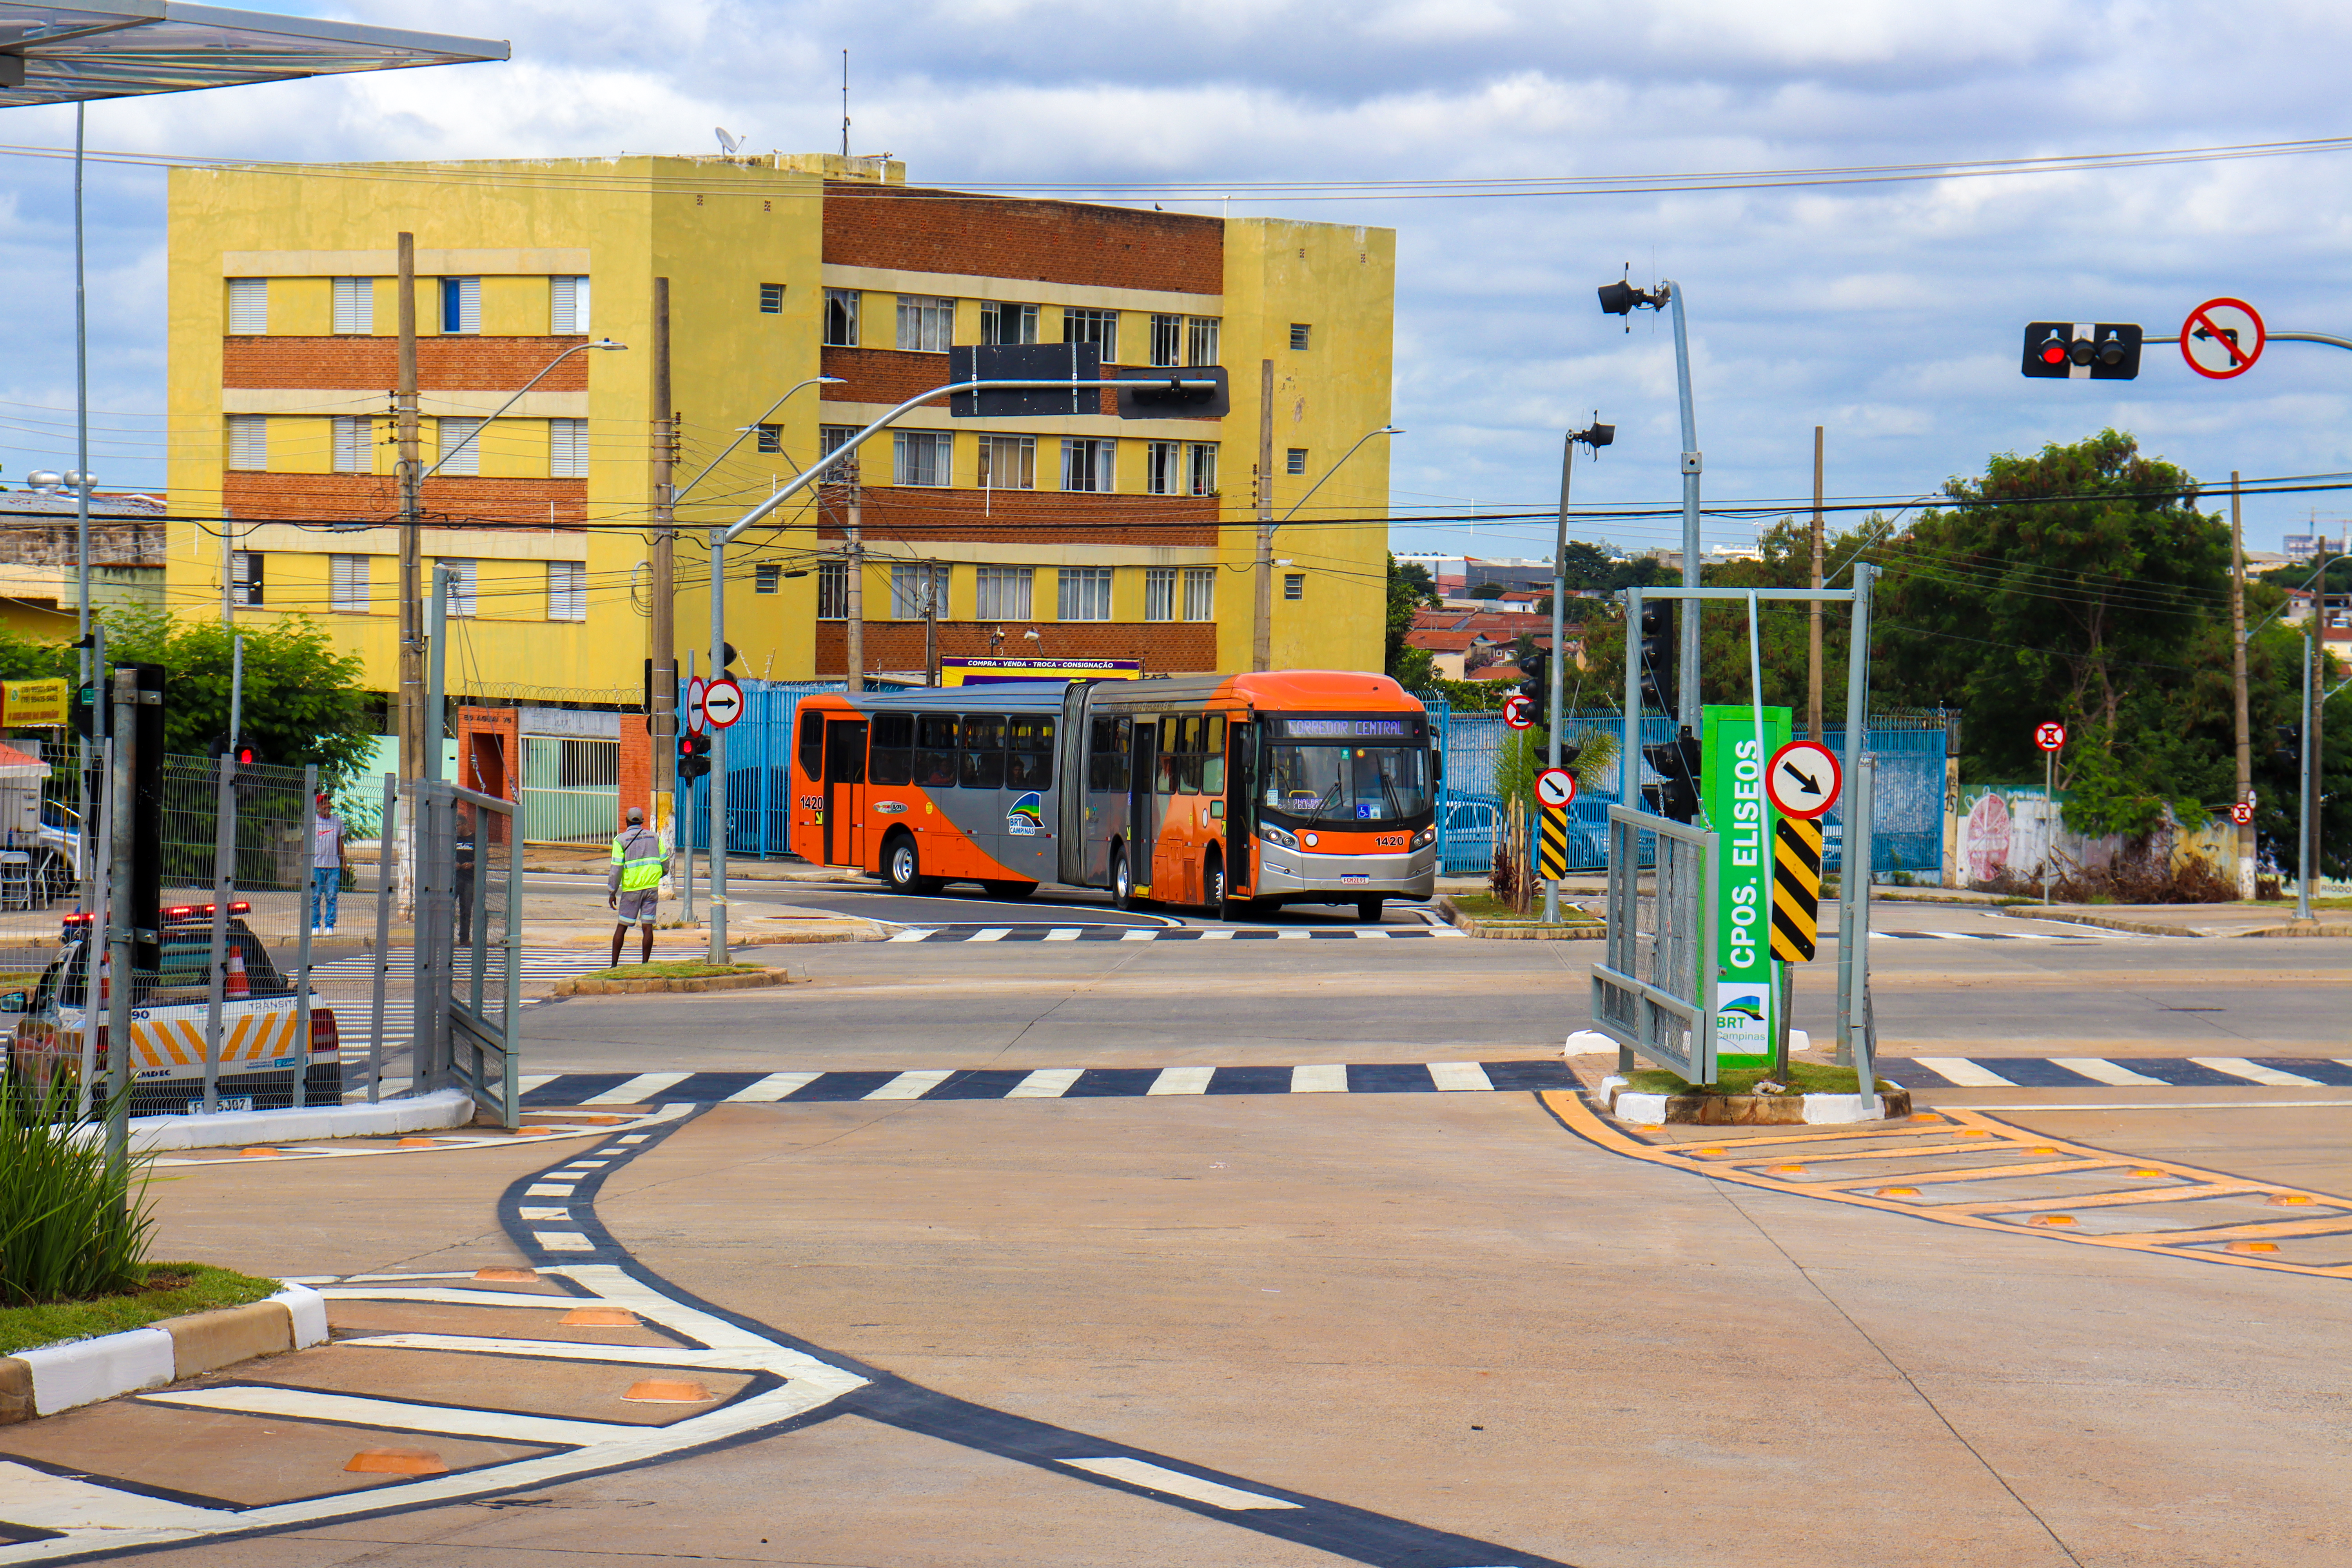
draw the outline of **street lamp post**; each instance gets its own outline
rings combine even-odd
[[[1254,564],[1255,584],[1252,668],[1264,671],[1271,667],[1272,547],[1275,530],[1292,517],[1365,443],[1378,437],[1393,437],[1407,433],[1391,425],[1363,434],[1279,519],[1263,522],[1258,530]],[[1271,478],[1265,480],[1270,494]]]
[[[1613,442],[1614,426],[1596,420],[1588,429],[1565,436],[1563,446],[1563,466],[1554,556],[1550,656],[1546,662],[1549,685],[1547,766],[1558,770],[1562,759],[1564,604],[1566,594],[1565,558],[1574,448],[1581,441],[1593,452]],[[1546,879],[1542,918],[1546,924],[1558,924],[1559,918],[1558,879]]]
[[[1600,287],[1598,293],[1603,313],[1626,316],[1634,309],[1664,310],[1671,306],[1677,367],[1682,442],[1683,586],[1693,590],[1700,586],[1699,503],[1703,463],[1696,439],[1683,289],[1677,282],[1665,279],[1654,289],[1643,291],[1622,281]],[[1677,699],[1678,722],[1685,731],[1695,731],[1699,721],[1700,671],[1700,602],[1694,599],[1682,603],[1680,629],[1681,653]]]

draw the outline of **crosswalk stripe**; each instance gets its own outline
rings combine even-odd
[[[1968,1058],[1931,1057],[1911,1058],[1937,1073],[1955,1085],[1965,1087],[2007,1088],[2016,1086],[2010,1080]]]
[[[901,1072],[863,1097],[866,1100],[908,1100],[919,1099],[953,1075],[954,1069],[924,1069]]]
[[[2324,1087],[2322,1080],[2283,1070],[2264,1067],[2244,1058],[2189,1058],[2190,1062],[2267,1086],[2284,1087]]]
[[[1294,1093],[1334,1092],[1346,1093],[1349,1089],[1347,1068],[1342,1064],[1295,1065],[1291,1070],[1290,1091]]]
[[[2103,1058],[2053,1058],[2054,1064],[2106,1084],[2118,1087],[2163,1086],[2163,1080],[2136,1072]]]
[[[1426,1063],[1427,1069],[1437,1089],[1442,1091],[1487,1091],[1494,1088],[1483,1066],[1476,1062]]]
[[[1084,1069],[1073,1068],[1046,1068],[1033,1070],[1008,1092],[1005,1098],[1061,1098],[1078,1080]]]
[[[1204,1094],[1216,1069],[1212,1067],[1181,1067],[1162,1069],[1146,1092],[1149,1096]]]
[[[579,1102],[585,1105],[603,1104],[643,1104],[648,1098],[682,1081],[691,1075],[686,1072],[639,1074],[609,1089]]]
[[[1139,928],[1126,931],[1119,939],[1124,942],[1133,942],[1137,941],[1149,942],[1154,939],[1156,931],[1150,929]]]
[[[772,1102],[781,1100],[821,1076],[814,1071],[770,1073],[741,1090],[726,1097],[730,1102]]]
[[[971,934],[968,940],[976,942],[993,942],[1000,941],[1011,934],[1010,928],[996,927],[984,929]]]
[[[1083,928],[1072,927],[1059,927],[1048,931],[1044,940],[1051,942],[1057,941],[1076,941],[1083,935]]]
[[[558,1075],[520,1075],[518,1079],[518,1095],[527,1094],[544,1084],[554,1081]]]

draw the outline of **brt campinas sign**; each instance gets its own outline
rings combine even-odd
[[[1790,739],[1791,710],[1769,706],[1762,710],[1764,735],[1756,734],[1756,710],[1747,705],[1708,705],[1702,710],[1702,798],[1707,824],[1718,834],[1717,1035],[1718,1068],[1770,1066],[1775,1058],[1780,989],[1769,945],[1775,818],[1764,784],[1765,763]]]

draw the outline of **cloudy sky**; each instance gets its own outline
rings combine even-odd
[[[2164,0],[1819,0],[1803,7],[1738,0],[1171,0],[1143,7],[1062,0],[898,4],[431,0],[266,8],[512,39],[515,62],[108,103],[90,111],[90,145],[141,153],[311,160],[708,152],[721,123],[759,149],[838,146],[840,49],[851,49],[855,151],[894,153],[923,184],[1467,180],[1850,167],[2258,143],[2347,133],[2339,67],[2352,43],[2352,10],[2301,0],[2225,12]],[[1230,208],[1394,227],[1400,235],[1394,497],[1402,514],[1545,507],[1557,498],[1559,433],[1601,412],[1619,443],[1578,475],[1580,505],[1674,505],[1678,493],[1672,338],[1658,321],[1602,318],[1592,291],[1630,264],[1635,282],[1674,277],[1686,289],[1709,502],[1809,496],[1813,426],[1826,426],[1832,496],[1913,498],[1986,460],[2116,425],[2209,482],[2352,469],[2352,353],[2280,343],[2244,378],[2209,383],[2157,346],[2135,384],[2027,382],[2017,373],[2021,325],[2032,318],[2138,321],[2165,335],[2203,298],[2243,297],[2277,330],[2352,332],[2352,306],[2325,281],[2344,272],[2352,152],[2086,173],[1864,185],[1501,199],[1329,199]],[[93,379],[101,482],[156,483],[163,394],[163,177],[154,170],[96,168],[90,188]],[[69,459],[73,379],[69,179],[60,163],[9,155],[0,174],[0,281],[17,309],[0,376],[0,481]],[[1534,554],[1549,548],[1540,524],[1399,524],[1396,546]],[[2250,498],[2248,543],[2346,524],[2351,492]],[[0,144],[70,146],[71,111],[16,109]],[[1580,527],[1627,547],[1669,542],[1679,525],[1665,520]],[[1710,542],[1745,540],[1749,524],[1709,521]]]

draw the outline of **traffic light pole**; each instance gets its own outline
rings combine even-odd
[[[2319,646],[2318,634],[2325,625],[2326,564],[2323,559],[2313,614],[2306,625],[2300,742],[2300,811],[2296,922],[2311,922],[2310,889],[2317,869],[2314,863],[2315,837],[2315,752],[2318,750],[2314,700],[2315,663]]]
[[[1576,435],[1564,437],[1561,480],[1555,544],[1551,616],[1551,648],[1547,669],[1549,684],[1547,766],[1554,770],[1560,766],[1563,693],[1564,601],[1566,594],[1565,557]],[[1559,922],[1559,881],[1555,879],[1545,879],[1542,920],[1547,925]]]
[[[1700,588],[1700,491],[1702,456],[1697,446],[1686,331],[1684,291],[1677,281],[1663,279],[1658,291],[1666,294],[1671,306],[1677,369],[1682,440],[1683,584],[1685,591]],[[1696,732],[1700,702],[1701,610],[1695,601],[1684,606],[1680,629],[1682,648],[1677,719],[1682,728]]]
[[[706,712],[705,729],[709,740],[709,832],[710,873],[708,962],[716,966],[729,962],[727,930],[727,727],[710,724]],[[724,530],[715,527],[710,530],[709,557],[711,646],[709,679],[714,682],[725,677],[724,612]]]

